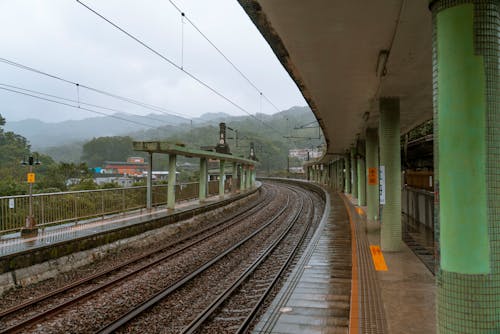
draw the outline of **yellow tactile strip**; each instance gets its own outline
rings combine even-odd
[[[382,252],[379,245],[370,245],[370,250],[375,268],[375,270],[380,271],[387,271],[388,269]]]

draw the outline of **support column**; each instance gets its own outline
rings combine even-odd
[[[224,194],[225,176],[225,161],[223,160],[219,160],[219,196],[222,200],[224,198]]]
[[[437,325],[439,333],[500,333],[500,160],[499,37],[499,4],[498,0],[472,1],[447,0],[431,2],[433,18],[434,129],[435,189],[436,195],[435,216],[436,240],[439,240],[440,257],[437,275]]]
[[[152,152],[148,152],[149,159],[148,164],[148,170],[146,188],[146,206],[149,211],[152,207],[152,184],[153,158],[153,154]]]
[[[378,172],[379,174],[378,165],[378,142],[377,129],[366,129],[366,156],[367,178],[367,188],[366,192],[367,202],[367,221],[375,221],[378,219],[379,201],[379,183]]]
[[[330,172],[331,170],[330,177],[330,187],[334,189],[335,191],[337,188],[337,163],[336,161],[331,163],[331,167]]]
[[[237,164],[238,163],[234,162],[232,164],[232,174],[231,191],[232,193],[236,193],[237,189],[237,181],[236,183],[237,177]]]
[[[248,165],[246,166],[245,175],[245,187],[246,189],[250,189],[251,187],[251,179],[250,166]]]
[[[351,171],[352,187],[351,185],[352,193],[352,197],[356,199],[358,198],[358,186],[357,171],[356,154],[356,150],[355,148],[351,148],[350,154],[351,162]]]
[[[360,206],[366,206],[366,175],[365,162],[365,158],[361,156],[358,154],[357,161],[357,165],[358,187],[358,202]]]
[[[254,166],[250,166],[250,171],[249,169],[250,177],[250,188],[253,188],[255,183],[255,173]]]
[[[244,191],[246,189],[245,176],[245,170],[246,166],[245,165],[241,165],[240,168],[240,192]]]
[[[199,201],[203,203],[206,199],[207,189],[207,181],[208,177],[207,172],[207,159],[205,158],[200,158],[200,163],[199,184]]]
[[[399,98],[383,97],[379,100],[380,104],[380,168],[385,172],[385,203],[382,204],[381,248],[385,251],[399,251],[401,244],[401,169],[400,146],[400,121]]]
[[[350,162],[350,158],[348,154],[347,153],[344,159],[345,163],[345,170],[344,174],[345,182],[345,192],[346,194],[350,194],[351,192],[351,177]]]
[[[176,175],[176,155],[174,154],[170,154],[169,157],[169,172],[168,177],[167,198],[167,209],[174,210],[175,208],[175,197]]]

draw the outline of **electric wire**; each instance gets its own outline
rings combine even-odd
[[[273,127],[253,115],[243,107],[238,104],[211,86],[207,83],[177,64],[172,60],[167,57],[144,42],[124,29],[92,8],[86,4],[79,0],[76,0],[76,2],[115,28],[147,49],[151,52],[159,57],[200,84],[236,108],[245,113],[259,122],[275,131],[279,131]]]
[[[8,87],[14,89],[44,96],[54,98],[65,101],[70,102],[76,103],[77,106],[84,105],[105,110],[121,113],[127,114],[131,116],[134,116],[152,120],[158,122],[162,122],[174,126],[179,126],[175,124],[161,119],[148,116],[149,115],[139,115],[113,108],[98,105],[85,102],[80,100],[79,93],[78,96],[78,100],[69,99],[55,95],[49,94],[34,90],[29,89],[7,84],[1,83],[0,82],[0,86]]]
[[[232,66],[234,70],[238,72],[259,94],[263,98],[278,112],[282,112],[259,88],[253,81],[249,79],[247,75],[246,75],[228,58],[220,48],[216,46],[214,42],[204,33],[201,30],[189,17],[187,17],[186,13],[179,8],[172,0],[168,0],[169,2],[182,16],[215,50]]]
[[[130,98],[126,97],[113,93],[100,89],[66,79],[60,76],[45,72],[32,67],[28,66],[0,57],[0,62],[4,63],[17,68],[36,73],[41,75],[46,76],[59,81],[74,85],[78,88],[84,88],[91,91],[126,102],[139,106],[143,108],[169,115],[175,114],[181,117],[185,117],[188,115],[181,114],[167,109]]]
[[[158,128],[154,126],[140,122],[131,120],[115,115],[111,114],[107,114],[103,112],[98,111],[83,107],[63,102],[43,97],[28,93],[4,87],[0,87],[0,90],[8,91],[10,92],[19,94],[41,100],[73,108],[88,111],[97,114],[102,115],[113,118],[132,123],[150,128]]]

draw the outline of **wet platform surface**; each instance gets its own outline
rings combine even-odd
[[[270,307],[252,332],[254,333],[348,333],[349,323],[349,309],[351,290],[351,238],[348,218],[342,201],[337,194],[332,194],[330,198],[330,211],[328,215],[318,228],[308,247]]]
[[[253,330],[253,333],[380,333],[398,334],[405,333],[436,333],[435,310],[435,296],[436,290],[434,276],[419,258],[403,242],[401,251],[392,253],[383,252],[388,271],[376,271],[369,250],[369,245],[380,245],[380,226],[373,225],[367,226],[363,208],[356,206],[356,201],[349,197],[343,197],[349,209],[349,213],[342,202],[342,195],[329,191],[331,210],[326,221],[318,228],[318,235],[310,244],[272,303]],[[333,220],[344,226],[349,226],[349,215],[356,232],[356,239],[340,252],[339,243],[347,242],[344,237],[339,239],[339,226]],[[352,261],[358,264],[353,272],[355,279],[345,274],[346,269],[350,270],[350,260],[348,266],[341,259],[351,258],[351,244],[354,244],[357,254]]]

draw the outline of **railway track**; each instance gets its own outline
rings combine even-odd
[[[248,330],[258,311],[262,308],[266,298],[270,293],[291,263],[311,228],[311,224],[307,224],[302,230],[297,241],[290,245],[283,245],[284,240],[295,226],[304,208],[303,204],[287,228],[279,236],[252,264],[242,275],[205,309],[187,326],[182,330],[181,334],[189,334],[199,332],[221,332],[225,330],[235,333],[243,333]],[[306,199],[310,202],[309,209],[314,207],[310,197]]]
[[[156,306],[188,286],[196,286],[193,282],[201,276],[211,275],[212,268],[243,248],[255,249],[255,245],[269,239],[273,239],[267,246],[259,250],[257,256],[238,278],[233,279],[233,284],[224,291],[213,305],[203,308],[207,311],[193,318],[187,327],[185,319],[171,331],[191,333],[212,326],[217,313],[224,312],[224,305],[230,305],[232,300],[237,300],[246,286],[253,280],[261,284],[258,292],[259,300],[255,300],[247,315],[238,317],[244,324],[238,332],[247,328],[262,303],[282,273],[289,265],[299,246],[306,236],[309,227],[303,228],[298,242],[284,254],[272,255],[284,244],[287,236],[293,229],[304,210],[308,212],[314,211],[312,201],[299,194],[297,188],[280,186],[288,192],[285,206],[279,205],[280,201],[276,190],[279,186],[268,184],[265,188],[265,195],[257,203],[242,210],[223,220],[188,235],[179,241],[141,255],[32,300],[0,312],[0,321],[9,324],[1,329],[0,333],[36,332],[42,327],[46,333],[47,326],[53,328],[47,332],[91,332],[110,333],[124,328]],[[208,245],[217,245],[223,248],[201,261],[194,260],[189,270],[171,279],[154,293],[145,293],[141,301],[131,302],[134,306],[116,316],[116,312],[123,310],[115,310],[115,315],[106,315],[96,323],[109,323],[103,327],[82,322],[81,327],[66,327],[76,308],[84,309],[105,294],[112,296],[114,290],[125,289],[129,282],[136,280],[135,285],[142,283],[150,288],[149,278],[138,277],[150,271],[152,267],[170,267],[165,264],[187,252],[197,253],[194,249],[217,248]],[[238,242],[225,244],[232,234],[239,235],[250,228],[238,226],[251,219],[261,221],[254,230],[241,237]],[[266,262],[280,269],[270,274],[260,268],[265,267]],[[21,321],[17,322],[8,319],[16,319],[21,312],[32,314]],[[295,208],[293,215],[287,215],[291,207]],[[164,273],[165,269],[155,269],[157,273]],[[54,298],[62,299],[62,302],[52,302]],[[308,206],[304,209],[304,201],[309,201]],[[116,291],[115,295],[123,296],[125,294]],[[299,200],[291,198],[293,193]],[[262,241],[251,241],[260,237]],[[253,246],[245,246],[254,242]],[[44,307],[44,302],[50,305]]]
[[[1,322],[4,326],[0,329],[0,333],[18,333],[28,326],[32,325],[47,317],[51,316],[72,305],[83,300],[100,291],[118,283],[125,279],[178,254],[192,246],[210,238],[222,232],[226,229],[239,223],[263,208],[268,205],[270,200],[276,195],[276,189],[264,189],[265,193],[260,200],[226,218],[197,231],[191,233],[179,240],[135,257],[131,259],[62,287],[4,310],[0,311],[0,318]],[[162,252],[167,252],[158,258],[110,280],[69,298],[57,305],[51,306],[44,310],[6,327],[5,324],[9,322],[9,317],[14,317],[18,314],[60,295],[67,294],[74,290],[79,289],[123,269],[146,260]],[[174,248],[173,251],[167,251]]]

